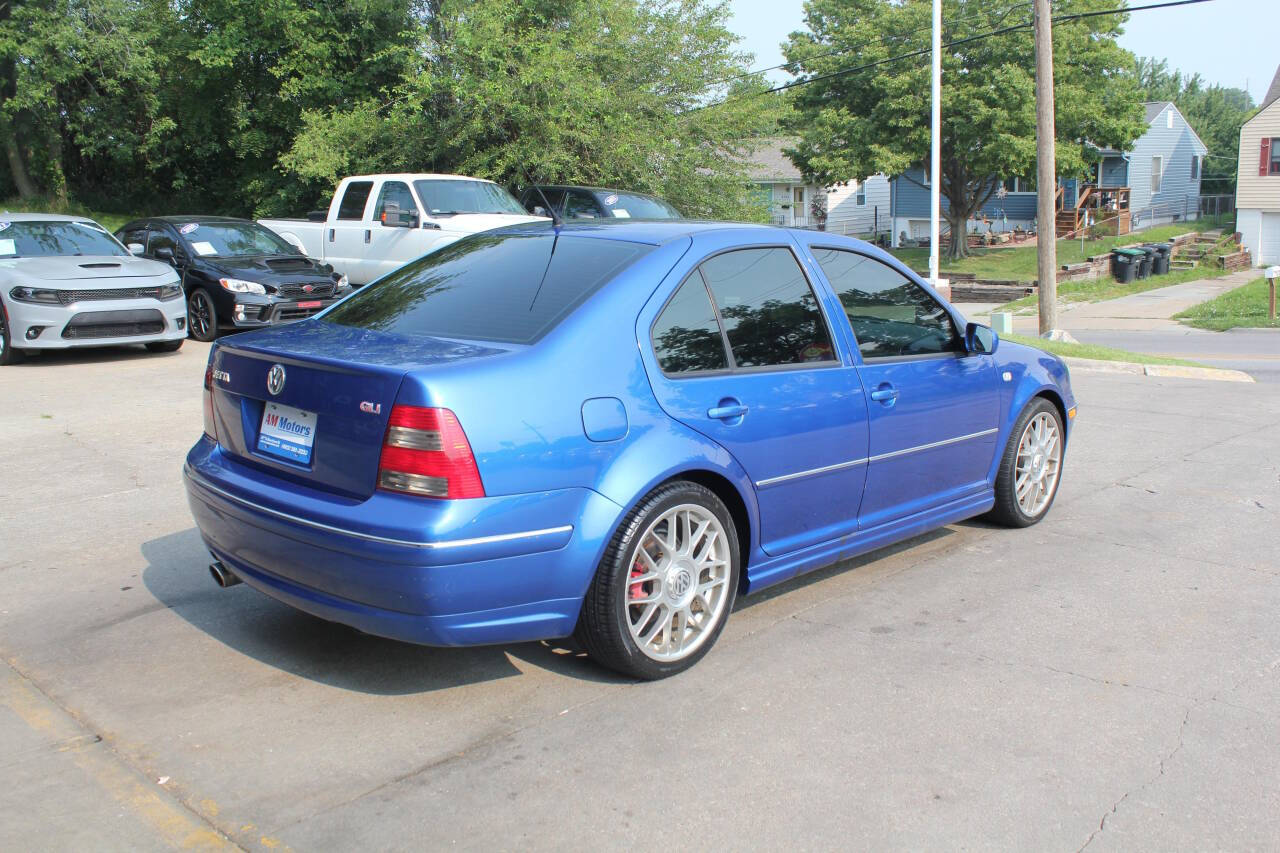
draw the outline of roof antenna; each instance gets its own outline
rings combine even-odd
[[[554,227],[558,228],[564,224],[562,219],[557,213],[553,205],[551,204],[539,185],[530,180],[528,175],[520,164],[517,164],[517,168],[528,184],[534,188],[545,205]]]

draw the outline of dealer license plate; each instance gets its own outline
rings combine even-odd
[[[317,417],[315,413],[291,407],[268,402],[265,406],[257,444],[258,450],[270,456],[305,465],[310,463],[315,433]]]

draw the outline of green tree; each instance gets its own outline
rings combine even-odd
[[[776,125],[782,102],[769,98],[741,98],[712,110],[693,109],[728,92],[729,80],[744,75],[749,57],[736,51],[726,3],[689,0],[427,0],[422,10],[415,62],[390,89],[359,101],[305,111],[302,130],[281,163],[287,173],[326,183],[352,172],[390,170],[455,172],[489,178],[513,188],[530,180],[619,186],[664,195],[687,215],[721,217],[760,216],[750,197],[742,161],[752,137]],[[734,81],[738,87],[760,87],[749,79]]]
[[[865,178],[876,173],[899,175],[928,163],[931,148],[929,54],[843,75],[834,72],[929,47],[931,0],[806,0],[806,32],[793,32],[783,51],[799,76],[815,81],[796,88],[795,102],[800,143],[789,154],[808,178],[824,184]],[[996,191],[1000,178],[1033,173],[1035,162],[1034,48],[1030,27],[944,48],[940,193],[951,232],[947,256],[953,259],[967,255],[966,223]],[[1096,157],[1091,143],[1124,149],[1142,132],[1142,98],[1131,74],[1132,55],[1115,44],[1124,15],[1106,15],[1054,24],[1057,174],[1064,176],[1084,175]],[[948,0],[943,31],[943,43],[973,37],[1030,20],[1026,4],[995,3],[990,0]],[[1054,15],[1113,8],[1115,0],[1064,0],[1054,4]]]
[[[156,92],[158,60],[136,0],[25,0],[21,3],[0,2],[0,132],[12,184],[22,197],[48,196],[65,201],[69,184],[104,180],[122,185],[154,164],[160,142],[173,130],[172,122],[159,115]]]
[[[1199,74],[1187,76],[1176,70],[1171,71],[1166,60],[1137,58],[1132,72],[1147,101],[1172,101],[1206,145],[1208,152],[1202,173],[1201,184],[1203,194],[1231,194],[1235,191],[1237,176],[1239,133],[1242,125],[1255,113],[1255,105],[1249,93],[1243,89],[1206,84]]]

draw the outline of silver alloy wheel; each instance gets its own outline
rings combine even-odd
[[[651,522],[639,541],[625,590],[625,608],[630,635],[642,652],[652,660],[668,662],[684,659],[702,646],[724,615],[729,595],[730,552],[727,534],[719,519],[708,508],[695,504],[681,504],[666,511]]]
[[[1052,497],[1057,485],[1061,467],[1062,447],[1060,432],[1056,419],[1048,412],[1040,411],[1029,421],[1020,437],[1015,465],[1015,495],[1022,512],[1029,517],[1034,518],[1044,511]]]

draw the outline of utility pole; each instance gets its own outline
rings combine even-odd
[[[1038,260],[1038,288],[1039,332],[1042,336],[1057,329],[1056,280],[1056,194],[1055,121],[1052,42],[1050,0],[1034,0],[1034,27],[1036,70],[1037,178]]]
[[[933,0],[932,7],[932,102],[931,125],[930,213],[930,255],[929,262],[930,284],[936,287],[939,281],[940,255],[940,212],[941,156],[940,152],[941,140],[941,0]]]

